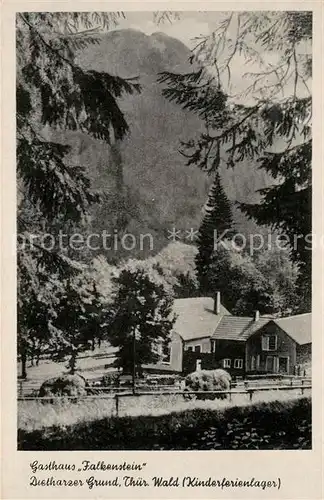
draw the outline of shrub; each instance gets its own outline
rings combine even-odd
[[[242,407],[233,407],[223,410],[197,409],[156,416],[144,416],[106,417],[63,427],[54,426],[30,431],[18,430],[18,449],[23,450],[184,450],[278,449],[311,449],[311,398],[301,398],[287,402],[279,401]]]
[[[115,372],[111,373],[109,373],[103,376],[101,380],[101,384],[103,387],[114,386],[118,385],[119,383],[119,374]]]
[[[76,374],[74,375],[66,374],[68,375],[63,375],[46,380],[42,385],[39,391],[39,397],[49,397],[53,396],[60,397],[65,396],[76,397],[85,396],[87,393],[86,387],[87,385],[86,379],[80,375]]]
[[[188,390],[197,391],[226,391],[230,390],[231,378],[230,374],[224,370],[220,369],[214,370],[204,370],[196,371],[188,375],[185,380],[185,385]],[[225,394],[196,394],[197,399],[226,399],[227,395]]]
[[[174,375],[158,376],[154,376],[148,375],[145,380],[145,384],[150,385],[174,385],[175,383],[179,378],[179,377]]]

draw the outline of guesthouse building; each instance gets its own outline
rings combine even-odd
[[[311,314],[304,314],[275,319],[269,316],[261,316],[257,310],[253,316],[233,316],[221,303],[220,294],[216,293],[215,298],[207,297],[200,297],[174,300],[174,312],[177,316],[173,329],[172,338],[167,355],[163,354],[159,363],[145,366],[146,370],[163,373],[175,373],[185,375],[197,370],[222,368],[229,372],[234,378],[260,374],[304,375],[309,373],[311,358]]]
[[[259,328],[248,337],[246,343],[246,372],[256,374],[269,373],[295,375],[301,375],[306,374],[310,371],[311,355],[311,314],[311,313],[270,320]]]

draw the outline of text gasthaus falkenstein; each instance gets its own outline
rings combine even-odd
[[[92,462],[89,460],[83,460],[80,464],[70,463],[60,463],[55,461],[55,460],[47,462],[40,462],[37,460],[35,460],[29,464],[33,474],[42,471],[76,471],[80,472],[87,471],[140,471],[144,469],[146,465],[146,462],[137,463],[135,462],[126,462],[126,461],[119,463],[106,463],[103,461]]]

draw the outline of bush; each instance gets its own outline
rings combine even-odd
[[[185,383],[187,390],[198,391],[226,391],[230,390],[231,381],[231,377],[229,373],[224,370],[220,369],[214,370],[204,370],[196,371],[188,375],[185,380]],[[227,395],[225,394],[197,394],[196,397],[198,399],[226,399]]]
[[[62,427],[54,426],[30,431],[18,430],[18,450],[182,450],[283,449],[311,449],[311,398],[302,398],[285,402],[258,403],[250,406],[228,408],[224,410],[198,409],[176,412],[167,415],[128,417],[107,417]]]
[[[148,375],[145,379],[145,384],[150,385],[174,385],[175,383],[179,378],[179,376],[172,375],[160,376]]]
[[[118,385],[119,383],[119,379],[120,375],[116,372],[112,372],[114,373],[109,373],[103,376],[101,380],[101,384],[103,387],[114,386]]]
[[[86,387],[87,385],[86,379],[80,375],[77,374],[73,375],[68,374],[46,380],[42,385],[39,391],[39,397],[49,397],[53,396],[60,397],[65,396],[76,397],[85,396],[87,393]]]

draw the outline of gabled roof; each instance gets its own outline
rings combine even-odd
[[[257,321],[252,317],[228,316],[223,316],[217,326],[212,337],[213,340],[221,339],[226,340],[231,340],[244,341],[252,335],[272,319],[268,317],[260,317]]]
[[[211,337],[214,332],[216,327],[223,315],[229,315],[230,313],[221,304],[220,314],[216,315],[213,310],[214,306],[214,302],[213,298],[207,297],[198,297],[196,298],[175,299],[174,304],[173,311],[178,316],[174,325],[173,329],[181,336],[184,341],[192,340],[205,337]]]
[[[276,325],[277,325],[291,337],[296,342],[300,345],[303,345],[311,342],[311,331],[312,327],[311,322],[311,313],[302,314],[273,320]]]
[[[246,341],[251,336],[268,323],[273,322],[279,327],[296,342],[300,345],[306,344],[311,342],[311,313],[275,319],[270,317],[260,317],[258,321],[255,321],[254,318],[249,317],[229,316],[223,316],[220,320],[211,338],[214,340],[220,339],[227,340]]]

